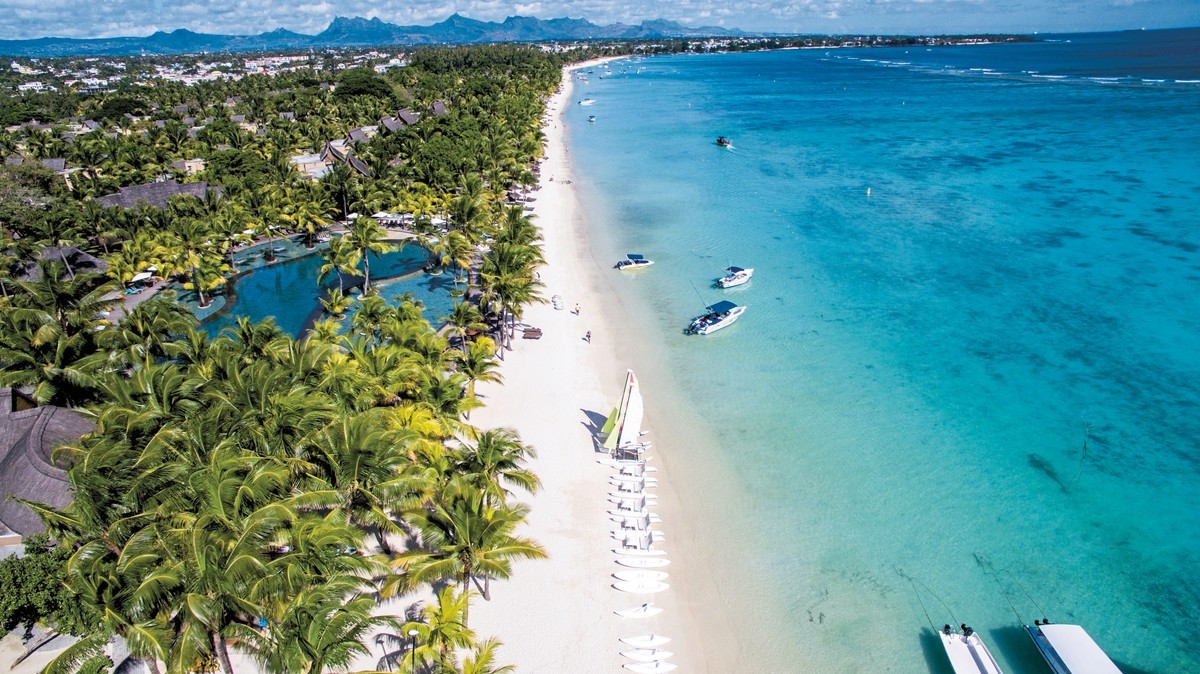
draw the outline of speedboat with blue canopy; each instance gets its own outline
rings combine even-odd
[[[737,305],[729,301],[720,301],[706,308],[707,312],[693,320],[685,331],[688,334],[706,335],[721,329],[735,322],[745,311],[747,307]]]
[[[651,260],[647,259],[644,255],[631,253],[626,255],[626,259],[616,263],[615,268],[624,271],[645,268],[655,263]]]

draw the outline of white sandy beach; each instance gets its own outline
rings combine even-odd
[[[540,341],[515,340],[515,349],[505,354],[504,383],[479,389],[486,405],[472,420],[482,427],[513,426],[539,453],[531,467],[543,481],[543,490],[528,500],[533,509],[524,532],[546,546],[550,559],[518,562],[511,580],[493,584],[493,601],[478,601],[472,610],[472,627],[481,635],[494,635],[504,642],[499,661],[514,664],[520,672],[582,672],[621,671],[621,665],[632,662],[618,653],[629,648],[618,639],[648,633],[667,635],[673,640],[664,646],[681,672],[730,671],[709,668],[705,650],[715,642],[702,638],[688,595],[697,589],[689,570],[695,568],[672,541],[685,530],[670,476],[670,460],[652,446],[660,507],[653,508],[664,520],[654,528],[667,536],[659,546],[669,552],[669,590],[655,595],[631,595],[612,589],[612,573],[622,569],[614,560],[607,496],[613,468],[596,463],[603,455],[593,451],[591,422],[608,413],[619,396],[629,362],[622,359],[619,341],[627,334],[618,329],[623,311],[609,290],[607,276],[618,272],[599,264],[589,252],[586,224],[575,193],[562,114],[571,101],[571,76],[566,71],[560,92],[549,102],[546,157],[533,211],[543,234],[547,264],[541,271],[545,296],[562,295],[564,310],[556,310],[549,304],[528,307],[523,321],[545,331]],[[613,613],[647,601],[666,610],[648,619],[623,619]],[[646,406],[652,420],[655,404],[670,404],[647,397]],[[569,310],[577,303],[583,308],[578,317]],[[592,62],[572,67],[578,69],[596,65]],[[648,439],[655,440],[653,421]],[[582,339],[591,330],[591,344]]]

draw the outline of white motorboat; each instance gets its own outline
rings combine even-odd
[[[658,557],[645,557],[619,558],[614,561],[619,565],[631,568],[660,568],[669,565],[670,561],[664,558]]]
[[[721,301],[706,308],[706,313],[694,319],[685,331],[688,334],[708,335],[729,325],[736,321],[746,310],[746,306],[740,306],[728,301]]]
[[[630,637],[620,638],[619,641],[626,644],[640,649],[651,648],[656,648],[670,642],[670,638],[662,635],[652,634],[645,634]]]
[[[656,607],[651,603],[645,603],[637,607],[616,611],[615,614],[625,618],[632,618],[637,619],[651,617],[660,614],[664,609]]]
[[[636,649],[629,651],[621,652],[622,656],[641,662],[655,662],[668,659],[674,654],[672,652],[655,648],[649,649]]]
[[[611,575],[616,579],[622,581],[632,582],[649,581],[655,582],[666,580],[669,576],[668,572],[660,571],[639,570],[637,571],[619,571]]]
[[[643,255],[630,253],[625,257],[627,258],[616,263],[615,268],[619,270],[626,271],[645,268],[655,263],[651,260],[647,259]]]
[[[1025,629],[1053,672],[1057,674],[1122,674],[1118,668],[1081,626],[1064,624],[1051,624],[1047,621],[1035,621],[1033,627],[1025,625]]]
[[[638,594],[652,594],[661,592],[669,589],[669,585],[663,582],[643,581],[632,582],[624,581],[613,583],[612,587],[622,592]]]
[[[955,674],[1003,674],[998,664],[976,632],[964,623],[958,631],[948,624],[938,633]]]
[[[587,98],[589,99],[583,99],[579,101],[579,105],[584,106],[589,106],[594,105],[596,101],[593,99]]]
[[[590,115],[588,121],[591,123],[595,123],[596,119],[596,116],[594,115]]]
[[[624,668],[639,674],[657,674],[670,672],[678,668],[676,664],[663,661],[656,661],[652,662],[641,662],[624,665]]]
[[[730,266],[725,270],[726,274],[716,281],[716,285],[721,288],[729,288],[741,285],[749,282],[754,272],[753,268],[743,268],[734,266]]]

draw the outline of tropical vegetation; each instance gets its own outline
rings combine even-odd
[[[168,83],[81,98],[52,130],[29,127],[0,136],[0,152],[22,162],[0,167],[0,382],[37,404],[71,406],[95,421],[95,431],[57,450],[75,498],[61,509],[29,501],[48,529],[26,561],[0,567],[24,595],[0,606],[9,627],[39,623],[79,636],[45,671],[92,671],[102,666],[114,640],[156,672],[234,671],[237,652],[269,673],[342,671],[367,657],[372,637],[391,647],[374,668],[413,666],[428,672],[501,672],[494,639],[480,640],[468,626],[470,602],[490,599],[490,581],[509,577],[514,562],[546,556],[541,546],[518,532],[529,511],[518,499],[541,485],[525,465],[534,452],[511,429],[476,429],[469,420],[479,382],[499,382],[498,362],[526,305],[541,300],[539,235],[521,208],[508,206],[510,192],[535,183],[543,102],[558,82],[561,59],[527,46],[419,50],[407,67],[386,74],[344,72],[333,92],[318,86],[334,73],[307,71],[185,86]],[[143,279],[172,280],[202,308],[226,292],[241,263],[234,252],[254,239],[266,242],[267,258],[280,237],[292,237],[324,257],[317,288],[327,315],[302,336],[244,319],[218,336],[209,335],[170,292],[138,303],[125,301]],[[389,302],[377,293],[370,262],[397,246],[397,235],[371,216],[380,211],[410,214],[409,234],[464,286],[439,331],[414,301]],[[336,161],[320,180],[306,179],[291,160],[401,109],[420,112],[420,120],[353,144],[357,165]],[[208,183],[205,197],[175,196],[162,206],[106,207],[97,197],[162,178]],[[432,602],[404,618],[388,615],[378,598],[427,592]],[[80,134],[65,117],[97,116],[105,111],[102,129]],[[76,170],[58,176],[39,160],[64,156]],[[177,162],[201,158],[205,168],[192,174]],[[46,598],[47,582],[63,590],[58,598]]]

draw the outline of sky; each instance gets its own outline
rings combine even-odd
[[[499,0],[0,0],[0,39],[23,39],[47,36],[86,37],[137,36],[183,28],[205,33],[253,34],[280,28],[313,35],[323,30],[335,16],[376,18],[401,25],[427,25],[441,21],[455,12],[482,21],[501,21],[509,15],[534,16],[545,19],[569,16],[603,24],[665,18],[693,26],[711,25],[757,32],[837,34],[842,33],[940,34],[982,32],[1071,32],[1200,26],[1200,0],[640,0],[530,0],[526,2]]]

